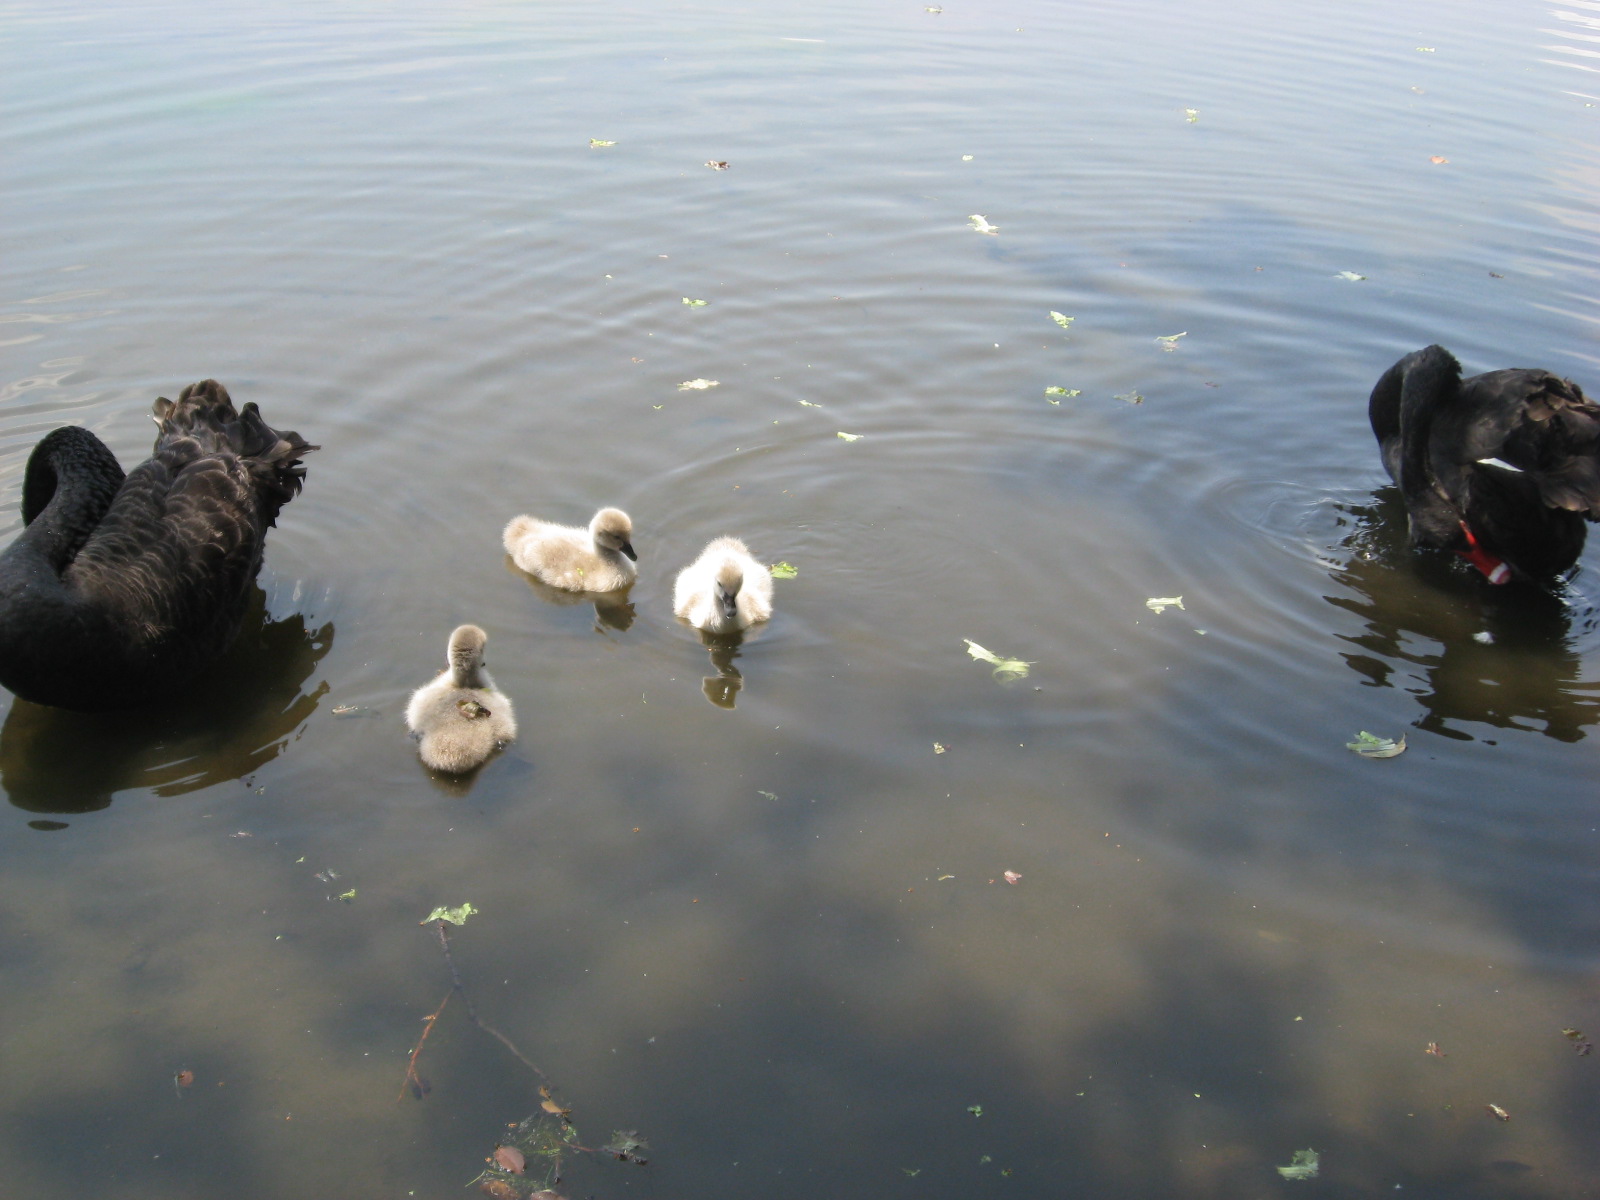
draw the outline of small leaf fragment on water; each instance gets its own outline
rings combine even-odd
[[[1003,874],[1005,881],[1011,885],[1015,885],[1019,883],[1022,878],[1021,874],[1007,869]]]
[[[1131,392],[1114,395],[1114,399],[1122,401],[1131,405],[1143,404],[1144,397],[1138,391],[1129,391]]]
[[[978,1104],[968,1105],[966,1110],[976,1118],[982,1116],[983,1112],[982,1106]]]
[[[952,874],[943,874],[938,877],[938,881],[942,881],[951,880],[957,878]]]
[[[792,579],[797,577],[798,573],[797,568],[785,561],[781,561],[768,568],[773,579]]]
[[[193,1071],[189,1069],[181,1069],[174,1074],[173,1079],[175,1086],[179,1088],[189,1088],[194,1082],[195,1076]]]
[[[798,399],[797,403],[805,407],[819,408],[823,406],[818,403],[813,402],[803,399]]]
[[[1070,327],[1075,318],[1054,310],[1050,310],[1049,314],[1054,321],[1061,327],[1065,329]]]
[[[974,156],[970,154],[965,154],[961,156],[961,161],[967,162],[973,160]]]
[[[464,925],[469,916],[480,912],[469,902],[452,908],[444,906],[437,907],[419,924],[424,925],[437,921],[443,921],[458,925]]]
[[[1347,270],[1341,270],[1335,277],[1350,281],[1358,281],[1367,280],[1366,276]]]
[[[1183,337],[1187,336],[1187,330],[1174,335],[1158,336],[1155,340],[1160,343],[1164,351],[1174,351],[1177,347],[1177,341]]]
[[[901,1167],[903,1173],[912,1178],[917,1177],[921,1172],[922,1168],[915,1168]],[[931,9],[927,11],[938,11],[940,10]]]
[[[1199,114],[1198,110],[1194,108],[1185,108],[1186,120],[1191,123],[1197,122]]]
[[[704,164],[709,168],[720,171],[729,169],[729,163],[724,160],[709,160]]]
[[[1276,1167],[1282,1178],[1290,1180],[1308,1180],[1318,1177],[1320,1166],[1320,1155],[1313,1148],[1293,1152],[1290,1165]]]
[[[1406,740],[1403,735],[1397,740],[1378,736],[1362,729],[1354,741],[1346,743],[1347,748],[1364,757],[1371,758],[1393,758],[1406,750]]]
[[[971,214],[968,219],[974,230],[981,233],[993,235],[998,233],[1000,227],[990,224],[982,214]]]
[[[614,146],[616,142],[612,140],[606,140],[594,138],[589,138],[589,144],[591,148],[602,148]]]
[[[1058,386],[1049,386],[1044,389],[1044,394],[1048,397],[1064,397],[1069,398],[1081,395],[1081,390],[1077,389],[1070,389]],[[1059,404],[1059,400],[1052,400],[1052,403]]]
[[[685,296],[681,298],[683,305],[694,307],[702,307],[707,305],[709,301],[702,299],[696,299]]]
[[[993,668],[992,675],[997,680],[1006,681],[1025,678],[1029,673],[1030,662],[1002,657],[974,642],[969,639],[963,639],[966,644],[968,653],[973,659],[991,664]]]
[[[1437,165],[1440,164],[1448,164],[1450,160],[1445,157],[1436,155],[1434,156],[1430,156],[1430,162]]]
[[[1510,1113],[1504,1108],[1496,1104],[1490,1103],[1485,1105],[1486,1112],[1500,1121],[1505,1122],[1510,1120]]]
[[[1442,1058],[1446,1056],[1446,1052],[1444,1052],[1436,1042],[1429,1042],[1425,1049],[1425,1053],[1429,1055]]]
[[[337,898],[346,903],[350,903],[354,901],[357,895],[357,889],[353,888],[342,894]]]
[[[719,381],[702,378],[699,378],[679,383],[679,390],[706,390],[720,385]]]
[[[634,1131],[614,1131],[610,1142],[602,1147],[602,1152],[611,1154],[619,1159],[641,1163],[646,1162],[636,1154],[639,1150],[648,1149],[648,1143],[638,1137]]]
[[[1169,607],[1175,607],[1181,610],[1185,608],[1183,601],[1183,596],[1153,597],[1146,600],[1146,607],[1153,612],[1159,614]]]
[[[933,747],[935,754],[942,754],[946,753],[948,748],[943,744],[937,741],[933,743]]]
[[[493,1155],[493,1162],[502,1169],[514,1174],[520,1174],[524,1173],[526,1162],[524,1154],[514,1146],[501,1146],[496,1148]]]
[[[1582,1031],[1574,1028],[1562,1028],[1563,1035],[1574,1043],[1573,1048],[1578,1055],[1589,1055],[1593,1050],[1592,1044],[1585,1036]]]
[[[848,442],[852,442],[860,439],[864,435],[855,434],[839,431],[837,437]]]
[[[1430,46],[1418,46],[1414,48],[1419,52],[1428,53],[1436,53],[1435,48]]]
[[[771,801],[775,801],[779,800],[779,796],[773,792],[761,790],[757,790],[757,794]]]

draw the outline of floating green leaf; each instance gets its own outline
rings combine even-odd
[[[971,214],[968,219],[975,231],[985,234],[994,235],[998,233],[1000,227],[990,224],[982,214]]]
[[[975,1104],[967,1106],[966,1110],[976,1118],[981,1117],[983,1113],[983,1109],[981,1105]]]
[[[1080,389],[1070,389],[1058,386],[1049,386],[1044,389],[1044,394],[1049,397],[1075,397],[1081,395]],[[1059,400],[1057,400],[1052,403],[1059,403]]]
[[[1030,662],[1002,657],[969,639],[963,639],[966,644],[968,653],[973,659],[993,665],[992,676],[1001,681],[1009,681],[1025,678],[1029,673]]]
[[[1347,748],[1364,757],[1371,758],[1390,758],[1400,755],[1406,748],[1406,740],[1403,735],[1397,740],[1378,736],[1362,729],[1354,740],[1346,743]]]
[[[1344,270],[1337,273],[1336,277],[1349,281],[1358,281],[1367,280],[1366,276],[1348,270]]]
[[[849,433],[841,431],[837,433],[837,437],[848,442],[852,442],[860,439],[863,435]]]
[[[802,399],[798,399],[797,403],[805,407],[819,408],[823,405]]]
[[[682,297],[682,305],[694,307],[703,307],[708,305],[708,301],[703,299],[696,299],[688,297]]]
[[[352,888],[348,891],[340,895],[339,899],[347,903],[353,902],[357,895],[357,889]]]
[[[1293,1152],[1290,1165],[1276,1167],[1281,1176],[1288,1180],[1308,1180],[1318,1177],[1320,1166],[1320,1156],[1316,1150],[1310,1148]]]
[[[453,908],[442,906],[436,908],[419,924],[424,925],[437,921],[443,921],[458,925],[464,925],[469,916],[479,912],[474,905],[469,902]]]
[[[1054,310],[1050,310],[1049,314],[1054,321],[1061,327],[1065,329],[1070,327],[1075,318]]]
[[[1155,340],[1162,345],[1163,351],[1175,351],[1178,339],[1187,336],[1187,331],[1172,335],[1158,336]]]
[[[594,138],[589,138],[589,144],[591,148],[602,148],[614,146],[616,142],[612,140],[606,140]]]
[[[679,390],[706,390],[718,386],[720,381],[698,378],[680,383]]]
[[[1155,613],[1160,614],[1168,607],[1175,607],[1179,609],[1184,609],[1183,599],[1181,595],[1168,597],[1153,597],[1146,600],[1146,607]]]
[[[785,561],[774,564],[769,568],[772,579],[792,579],[797,577],[798,573],[797,568]]]
[[[771,801],[776,801],[779,799],[778,795],[769,791],[762,790],[758,790],[757,794]]]
[[[1193,108],[1185,108],[1186,121],[1192,123],[1197,122],[1199,114],[1198,110]]]

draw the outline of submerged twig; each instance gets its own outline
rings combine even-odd
[[[402,1102],[408,1085],[413,1087],[418,1098],[427,1090],[421,1078],[416,1074],[415,1065],[428,1035],[441,1014],[453,991],[447,993],[437,1010],[425,1018],[425,1027],[409,1058],[405,1074],[397,1099],[397,1103]]]
[[[482,1020],[475,1010],[451,955],[448,943],[448,934],[445,921],[440,920],[435,923],[444,957],[451,973],[455,991],[460,993],[472,1021],[481,1030],[497,1039],[521,1062],[542,1079],[548,1078],[542,1070],[530,1060],[502,1033]]]

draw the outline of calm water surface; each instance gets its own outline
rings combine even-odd
[[[648,1168],[578,1156],[561,1191],[603,1197],[1571,1197],[1600,1195],[1599,1068],[1561,1030],[1599,1031],[1600,547],[1556,597],[1493,593],[1457,563],[1407,554],[1365,420],[1365,394],[1398,355],[1437,339],[1474,370],[1541,364],[1597,389],[1598,3],[1467,4],[889,3],[6,3],[0,206],[0,538],[13,536],[26,452],[56,424],[91,426],[131,465],[149,451],[151,399],[208,375],[323,447],[269,543],[260,614],[225,667],[173,709],[88,720],[7,700],[1,712],[0,1191],[21,1197],[276,1198],[460,1196],[508,1125],[539,1109],[538,1078],[451,1003],[418,1058],[431,1093],[395,1102],[422,1022],[452,985],[426,913],[468,900],[480,910],[451,943],[475,1010],[545,1072],[588,1146],[628,1129],[650,1140]],[[404,696],[440,666],[449,629],[469,619],[490,631],[490,666],[519,707],[523,738],[465,784],[429,777],[402,728]],[[632,511],[642,572],[625,609],[543,594],[503,559],[498,531],[519,510],[581,522],[603,502]],[[673,573],[719,533],[797,567],[770,626],[738,647],[706,645],[669,615]],[[1359,729],[1409,738],[1402,758],[1366,762],[1343,748]],[[964,638],[1034,665],[1012,684],[966,656]],[[1320,1178],[1288,1183],[1274,1170],[1312,1147]]]

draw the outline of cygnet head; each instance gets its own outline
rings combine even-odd
[[[614,508],[604,508],[597,513],[590,523],[590,531],[597,547],[623,553],[631,560],[637,561],[637,556],[631,544],[632,521],[624,511]]]
[[[721,614],[726,621],[734,621],[737,616],[737,601],[744,582],[743,570],[737,562],[727,561],[719,566],[716,576],[716,597]]]
[[[478,682],[478,672],[482,665],[483,655],[488,636],[481,628],[469,624],[460,626],[454,630],[450,638],[448,652],[450,667],[454,681],[458,686],[469,687],[481,686]]]

